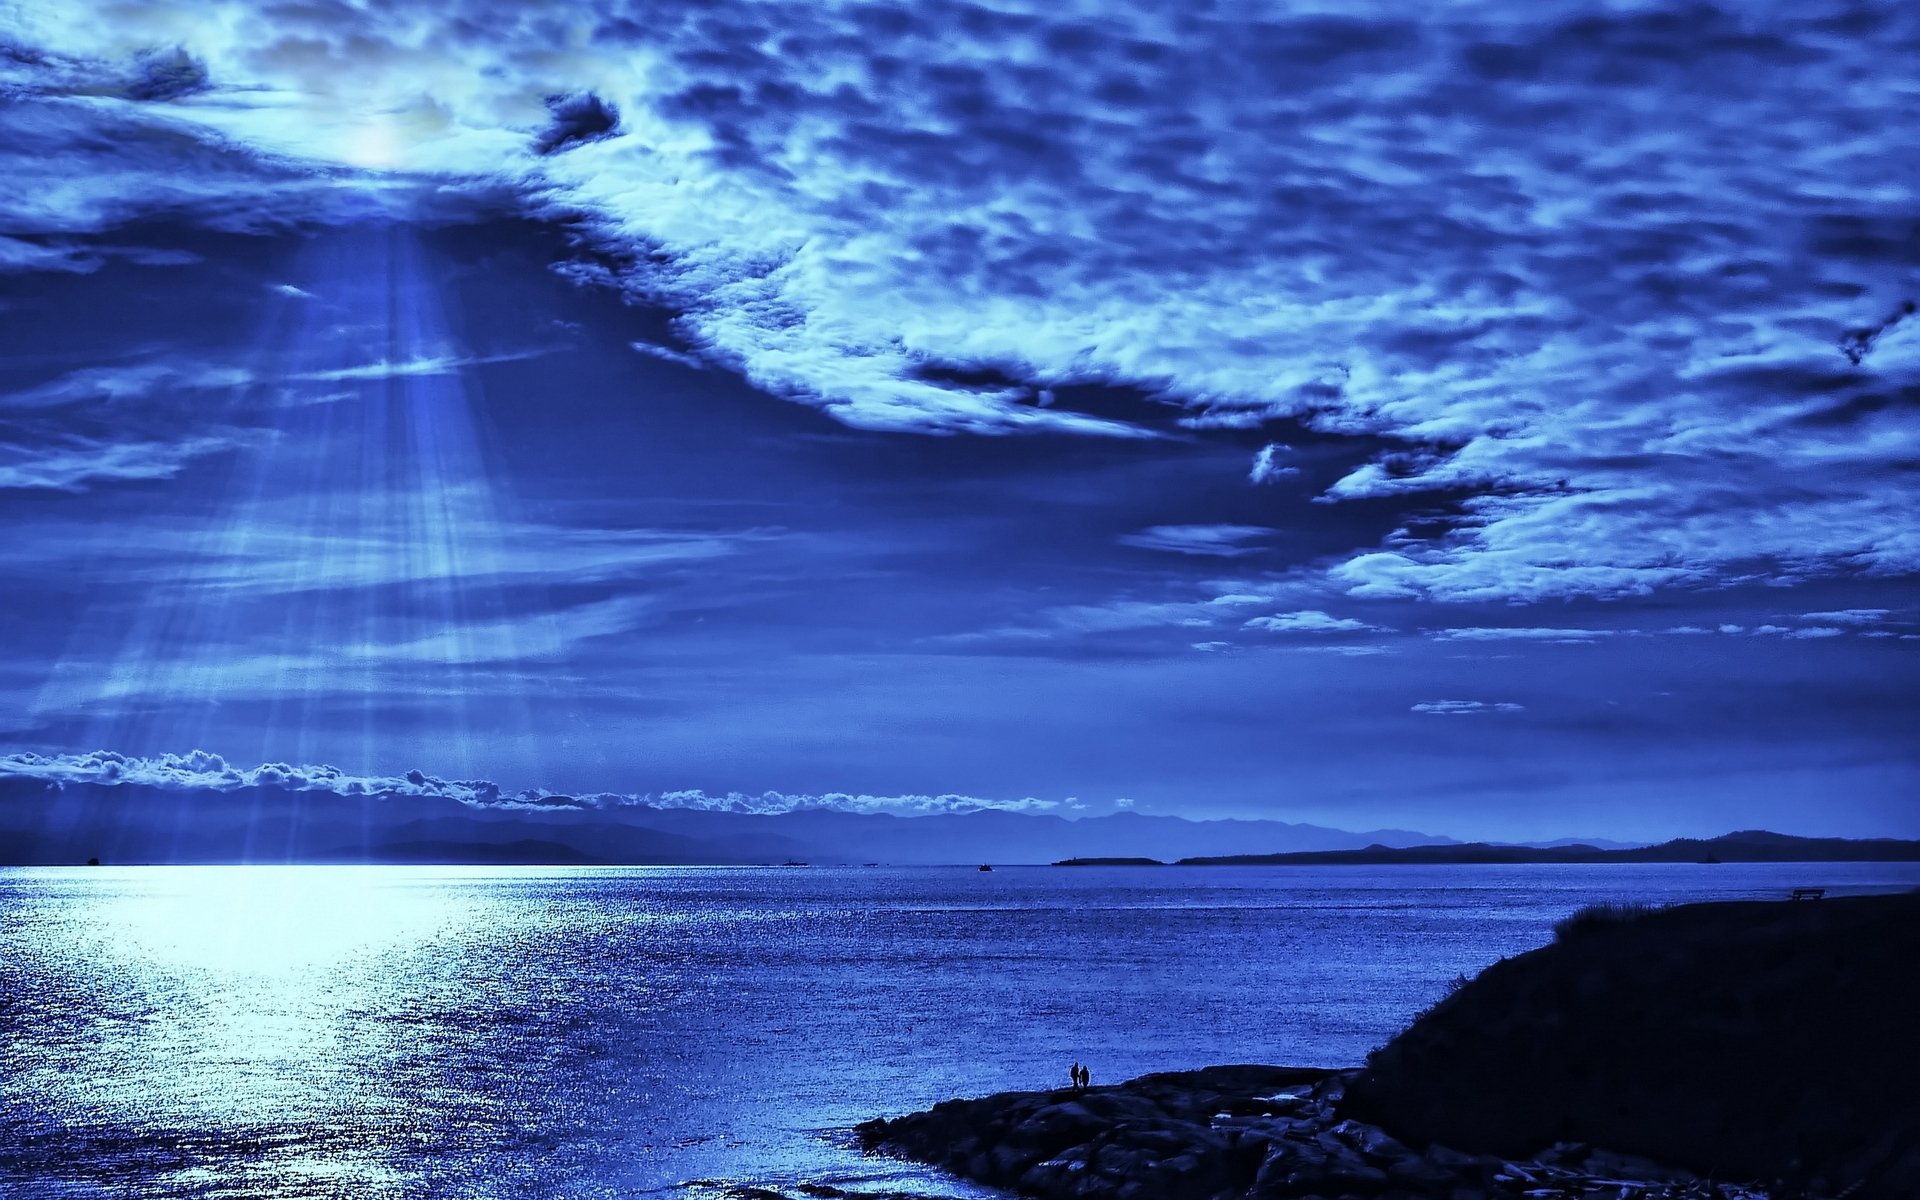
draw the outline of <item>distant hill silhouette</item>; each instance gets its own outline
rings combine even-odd
[[[1377,844],[1357,849],[1193,857],[1181,859],[1181,865],[1392,864],[1650,863],[1920,861],[1920,840],[1810,838],[1759,830],[1735,832],[1709,839],[1682,838],[1648,846],[1614,849],[1585,845],[1528,846],[1476,843],[1399,847]]]
[[[0,864],[183,863],[375,862],[672,865],[767,863],[965,865],[1152,858],[1187,863],[1599,862],[1660,861],[1920,860],[1920,843],[1806,839],[1762,831],[1623,849],[1617,843],[1527,846],[1459,842],[1429,833],[1395,829],[1352,832],[1319,825],[1253,819],[1199,820],[1126,811],[1084,818],[994,810],[915,816],[810,808],[774,813],[754,813],[554,796],[480,804],[453,796],[393,791],[358,794],[267,784],[221,789],[120,782],[53,782],[22,776],[0,776]],[[1251,845],[1271,853],[1239,853]]]
[[[476,804],[448,796],[388,792],[352,794],[264,785],[228,789],[163,787],[142,783],[53,783],[25,777],[0,777],[0,864],[78,864],[96,856],[112,863],[355,862],[593,863],[646,865],[783,863],[910,864],[1046,863],[1065,858],[1178,857],[1227,853],[1250,845],[1307,850],[1441,843],[1449,840],[1406,829],[1352,832],[1315,825],[1265,820],[1196,820],[1128,812],[1078,819],[997,810],[909,817],[815,808],[765,814],[582,801],[558,795],[527,802]]]
[[[413,864],[427,865],[595,865],[602,861],[573,848],[556,842],[525,839],[503,843],[487,843],[448,841],[419,841],[386,843],[354,849],[341,848],[317,855],[312,861],[327,863]]]

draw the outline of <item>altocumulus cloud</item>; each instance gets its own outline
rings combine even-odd
[[[1244,623],[1245,628],[1278,633],[1321,633],[1384,632],[1383,627],[1367,623],[1354,618],[1336,617],[1320,610],[1302,610],[1251,619]]]
[[[1035,386],[1074,381],[1129,382],[1187,407],[1194,423],[1251,426],[1278,418],[1404,444],[1332,485],[1328,501],[1446,492],[1467,498],[1450,526],[1411,530],[1331,567],[1331,580],[1360,596],[1484,600],[1629,593],[1746,578],[1920,570],[1919,425],[1898,398],[1920,389],[1920,322],[1901,318],[1920,286],[1912,232],[1920,161],[1903,152],[1920,9],[1905,3],[1764,2],[1723,9],[1589,3],[1430,6],[1416,25],[1380,0],[1326,10],[1119,6],[1092,14],[1047,5],[773,3],[708,9],[602,0],[557,12],[494,0],[266,9],[239,3],[121,8],[43,0],[9,14],[16,49],[0,58],[8,263],[58,262],[64,241],[157,210],[243,227],[274,220],[340,220],[458,191],[507,194],[581,225],[624,266],[580,272],[681,311],[685,340],[763,386],[865,427],[1132,433],[1123,423],[1030,404]],[[1030,386],[959,388],[928,367],[986,366]],[[1265,451],[1252,478],[1280,470]]]

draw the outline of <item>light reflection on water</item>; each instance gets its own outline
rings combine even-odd
[[[1069,1059],[1092,1062],[1101,1080],[1219,1060],[1351,1064],[1437,995],[1451,977],[1546,940],[1553,921],[1594,900],[1771,896],[1807,883],[1839,890],[1920,885],[1920,867],[1906,865],[1728,866],[1082,870],[746,869],[174,868],[0,870],[0,1191],[9,1196],[617,1196],[704,1179],[833,1179],[928,1190],[925,1174],[863,1160],[822,1133],[957,1094],[1052,1084]]]

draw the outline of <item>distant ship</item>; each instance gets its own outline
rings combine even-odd
[[[991,865],[983,864],[978,867],[978,871],[983,872],[990,872],[994,869]]]

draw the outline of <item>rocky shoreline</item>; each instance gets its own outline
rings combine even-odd
[[[1041,1200],[1269,1200],[1352,1197],[1392,1200],[1471,1200],[1476,1197],[1605,1198],[1609,1200],[1913,1200],[1920,1188],[1920,897],[1917,892],[1818,900],[1597,906],[1559,923],[1550,944],[1493,965],[1452,991],[1352,1072],[1236,1065],[1148,1076],[1112,1088],[1016,1093],[942,1103],[929,1111],[858,1127],[864,1148],[940,1167],[966,1179]]]
[[[934,1165],[972,1181],[1040,1200],[1262,1200],[1357,1197],[1379,1200],[1469,1200],[1480,1197],[1532,1197],[1538,1200],[1762,1200],[1768,1193],[1756,1185],[1710,1181],[1644,1160],[1566,1142],[1524,1159],[1457,1152],[1437,1144],[1416,1150],[1375,1126],[1342,1117],[1339,1104],[1353,1072],[1259,1066],[1219,1066],[1194,1071],[1148,1075],[1124,1084],[1076,1091],[1017,1092],[941,1103],[926,1112],[867,1122],[856,1130],[865,1150]]]

